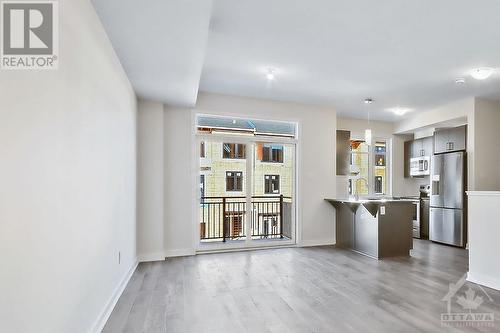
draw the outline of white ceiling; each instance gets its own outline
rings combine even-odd
[[[355,1],[333,0],[214,0],[211,13],[209,0],[150,0],[143,3],[138,11],[136,0],[93,0],[130,78],[139,95],[175,104],[194,105],[197,90],[220,93],[334,106],[342,116],[365,117],[369,107],[372,119],[387,120],[401,119],[385,109],[398,106],[412,108],[413,114],[444,103],[471,96],[500,98],[500,71],[487,81],[474,81],[466,75],[470,69],[480,66],[500,67],[500,0],[461,1],[453,0],[424,0],[412,1],[390,0],[359,0]],[[268,67],[276,68],[276,80],[267,83],[264,75]],[[467,76],[467,84],[459,86],[454,83],[455,77]],[[363,104],[364,97],[371,97],[376,101],[368,107]],[[198,73],[203,68],[200,82]]]
[[[127,74],[138,96],[175,105],[184,105],[191,106],[196,103],[202,67],[205,56],[212,1],[208,0],[149,0],[145,1],[129,0],[93,0],[94,6],[101,20]]]

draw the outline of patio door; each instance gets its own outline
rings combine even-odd
[[[201,134],[198,138],[200,171],[199,176],[199,207],[197,229],[199,240],[198,251],[234,248],[269,246],[291,244],[295,243],[295,143],[283,142],[273,139],[259,140],[228,135],[215,137]]]
[[[252,212],[251,225],[251,238],[253,241],[276,240],[293,240],[293,202],[295,183],[295,145],[264,141],[258,141],[253,144],[254,150],[252,168],[252,187],[251,208]]]

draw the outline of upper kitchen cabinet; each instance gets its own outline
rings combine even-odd
[[[411,159],[415,158],[430,157],[434,152],[433,148],[434,148],[434,137],[427,137],[405,142],[404,147],[405,162],[404,165],[404,174],[405,178],[411,177]]]
[[[434,150],[436,154],[440,153],[444,153],[457,151],[466,150],[466,126],[455,127],[455,128],[436,130],[434,138]]]
[[[417,157],[430,156],[433,154],[433,137],[428,137],[424,138],[418,139],[412,142],[412,147],[411,151],[412,151],[411,157],[413,158]]]
[[[336,165],[337,175],[346,176],[350,174],[350,131],[337,130],[336,137]]]

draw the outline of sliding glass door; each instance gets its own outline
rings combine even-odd
[[[256,142],[254,145],[253,173],[251,234],[252,240],[287,239],[293,239],[292,225],[294,188],[295,180],[294,174],[295,158],[295,145],[267,142]]]
[[[200,172],[198,176],[199,182],[198,213],[197,230],[199,242],[198,250],[204,250],[268,246],[290,244],[295,242],[295,165],[296,143],[288,138],[270,137],[263,138],[252,136],[243,137],[234,133],[225,133],[218,135],[199,133],[198,138]]]

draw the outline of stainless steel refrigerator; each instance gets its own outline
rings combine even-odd
[[[466,177],[466,157],[465,152],[454,152],[445,154],[433,155],[431,162],[431,185],[430,208],[430,222],[429,239],[433,241],[461,247],[465,247],[466,243],[466,203],[465,199]]]

